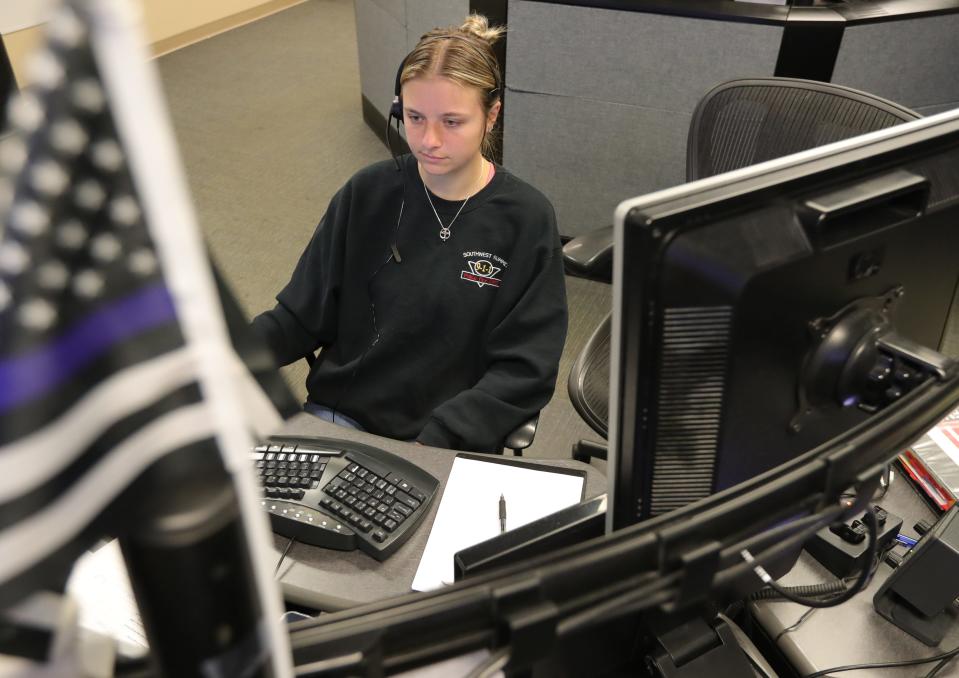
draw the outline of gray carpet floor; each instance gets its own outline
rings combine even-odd
[[[390,154],[362,120],[353,3],[349,0],[310,0],[287,10],[157,59],[174,127],[202,229],[213,254],[231,284],[243,308],[250,316],[271,307],[334,193],[357,170]],[[609,285],[569,278],[570,329],[555,395],[543,412],[536,438],[526,457],[569,458],[572,442],[584,438],[601,439],[574,413],[566,392],[566,379],[573,360],[610,308]],[[306,365],[303,361],[282,370],[297,398],[305,398]]]

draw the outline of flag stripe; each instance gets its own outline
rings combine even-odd
[[[202,403],[180,408],[148,424],[105,455],[97,466],[76,482],[53,503],[0,534],[0,579],[4,581],[19,574],[35,562],[50,555],[81,531],[93,519],[145,469],[158,459],[177,448],[213,435],[214,432],[208,406]]]
[[[0,503],[46,481],[82,453],[101,432],[115,422],[140,409],[171,391],[194,381],[196,368],[193,352],[187,349],[179,349],[148,362],[123,370],[90,391],[89,395],[65,414],[40,431],[7,445],[0,456]]]
[[[31,488],[24,488],[23,494],[5,503],[0,503],[0,531],[53,502],[73,484],[103,458],[109,451],[146,424],[182,406],[195,404],[203,400],[197,383],[190,383],[175,390],[146,407],[112,424],[80,455],[69,464],[60,468],[44,484]]]
[[[113,350],[101,356],[73,375],[72,379],[44,396],[9,410],[0,417],[0,447],[36,432],[68,411],[87,395],[93,387],[105,381],[120,371],[154,359],[159,356],[181,349],[184,343],[179,327],[172,323],[145,332],[130,340],[115,346]]]
[[[168,290],[161,284],[155,284],[126,296],[87,316],[54,342],[23,355],[0,362],[0,413],[41,396],[70,378],[73,374],[120,342],[144,331],[175,320],[175,311]]]

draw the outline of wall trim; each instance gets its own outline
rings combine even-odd
[[[159,57],[188,46],[266,17],[302,3],[307,0],[269,0],[260,5],[188,30],[178,34],[156,41],[149,46],[154,57]]]

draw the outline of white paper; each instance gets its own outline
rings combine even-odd
[[[79,621],[80,626],[115,638],[119,643],[121,653],[130,656],[139,656],[145,654],[148,644],[146,636],[132,591],[123,558],[117,541],[113,540],[95,551],[84,554],[76,563],[67,584],[67,592],[77,601],[80,610]]]
[[[413,590],[424,591],[435,589],[454,580],[453,556],[456,552],[500,534],[499,501],[501,494],[506,502],[506,530],[511,530],[581,501],[584,477],[573,474],[525,468],[511,464],[457,457],[454,461],[424,552],[412,584]]]

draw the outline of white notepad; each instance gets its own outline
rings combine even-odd
[[[413,591],[428,591],[454,582],[453,556],[456,552],[500,534],[499,501],[502,494],[506,504],[506,530],[513,529],[582,501],[585,478],[584,474],[500,458],[485,460],[472,457],[456,456],[424,552],[412,584]]]

